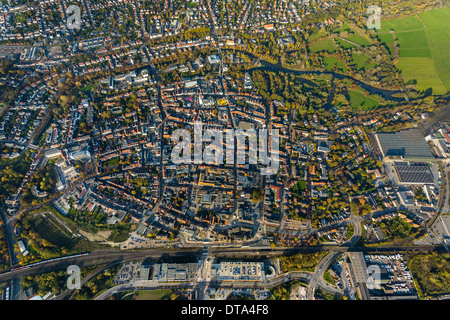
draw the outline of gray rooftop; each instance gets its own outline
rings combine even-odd
[[[424,136],[419,129],[412,129],[408,130],[405,130],[393,133],[377,133],[377,138],[384,157],[393,156],[399,156],[407,160],[414,161],[431,161],[435,160],[429,145],[425,140]]]
[[[428,165],[424,164],[418,164],[412,165],[401,163],[395,162],[395,169],[399,178],[400,183],[407,183],[416,184],[414,183],[423,184],[433,184],[433,177],[430,169]]]

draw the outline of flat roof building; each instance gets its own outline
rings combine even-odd
[[[425,141],[425,137],[419,129],[410,129],[392,133],[377,133],[376,135],[377,141],[384,158],[389,157],[411,161],[426,162],[435,161],[435,158],[432,153],[429,144]]]
[[[139,280],[143,280],[145,281],[149,280],[151,267],[150,265],[142,265],[140,269]]]
[[[247,280],[254,281],[263,280],[265,277],[264,267],[264,263],[260,262],[250,262],[232,261],[227,262],[222,262],[218,264],[214,264],[212,267],[212,273],[216,276],[218,280]]]
[[[395,162],[394,165],[395,171],[397,175],[400,184],[433,184],[434,182],[431,170],[427,164],[422,163],[412,164],[408,163],[408,164],[400,162]]]
[[[153,280],[162,281],[162,282],[171,281],[187,281],[191,280],[194,276],[198,269],[198,263],[184,263],[180,264],[174,263],[171,264],[165,263],[159,264],[153,266]]]

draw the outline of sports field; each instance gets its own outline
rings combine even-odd
[[[381,28],[378,32],[378,38],[383,42],[391,49],[394,41],[394,36],[397,39],[400,50],[397,66],[401,71],[401,75],[405,81],[413,79],[417,80],[416,90],[425,90],[431,87],[434,94],[445,94],[450,88],[450,8],[445,7],[440,9],[428,11],[415,15],[402,18],[381,21]]]

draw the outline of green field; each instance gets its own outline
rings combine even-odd
[[[401,49],[399,56],[402,57],[418,57],[431,58],[431,52],[429,48],[414,48],[416,49],[410,48],[403,48],[405,49]]]
[[[400,49],[401,51],[405,48],[415,49],[416,48],[429,48],[427,38],[424,30],[420,30],[416,31],[412,31],[406,32],[396,33],[396,38],[397,38]]]
[[[351,107],[355,109],[371,110],[379,106],[379,102],[369,97],[364,96],[363,94],[357,91],[349,90],[348,89],[349,100]]]
[[[433,94],[441,94],[445,93],[446,89],[439,78],[435,65],[432,59],[428,58],[412,57],[400,57],[397,66],[402,71],[402,75],[406,82],[407,81],[413,79],[417,79],[417,84],[416,88],[419,90],[425,90],[431,87],[433,90]]]
[[[316,42],[311,45],[310,48],[311,52],[317,52],[324,51],[331,52],[335,51],[335,47],[333,42],[332,40],[327,38],[328,39],[323,39]]]
[[[356,65],[358,70],[363,69],[365,65],[370,59],[368,56],[361,54],[352,54],[352,60]]]
[[[344,22],[342,25],[341,30],[340,28],[339,32],[343,32],[345,31],[350,32],[351,30],[348,24]]]
[[[335,41],[339,44],[339,46],[346,49],[348,48],[352,48],[352,47],[356,48],[357,46],[351,43],[341,39],[337,38]]]
[[[378,33],[377,36],[380,40],[382,42],[388,44],[392,44],[394,41],[394,37],[392,33]]]
[[[381,43],[384,43],[389,50],[390,54],[394,53],[393,52],[394,36],[392,33],[377,33],[377,37]]]
[[[326,69],[329,71],[336,67],[337,71],[339,71],[344,73],[348,72],[346,71],[348,70],[343,61],[339,60],[335,57],[331,56],[333,57],[324,57],[324,61],[326,65]]]
[[[317,39],[321,37],[325,36],[325,34],[321,32],[315,32],[310,35],[309,34],[308,41],[311,42],[312,42]]]
[[[441,9],[426,12],[419,14],[426,26],[426,32],[430,45],[435,66],[440,79],[448,92],[450,89],[450,8],[445,7]]]
[[[445,7],[440,9],[427,11],[416,15],[403,18],[382,21],[381,28],[378,32],[377,36],[381,42],[385,43],[392,53],[392,47],[394,38],[390,30],[394,30],[394,35],[397,40],[400,51],[397,66],[401,71],[401,75],[405,81],[416,79],[417,81],[416,90],[423,90],[432,88],[434,94],[445,94],[450,88],[450,8]]]
[[[168,300],[171,290],[165,289],[161,289],[157,290],[139,290],[135,292],[133,296],[133,300]]]
[[[358,44],[362,46],[367,46],[371,44],[366,38],[358,35],[353,35],[346,38],[346,39],[353,42]]]
[[[393,30],[396,32],[400,32],[414,30],[419,30],[423,29],[423,25],[421,21],[415,16],[409,16],[407,17],[389,20],[382,20],[381,23],[381,28],[379,32],[384,33],[390,31],[388,30]]]

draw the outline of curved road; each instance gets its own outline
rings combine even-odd
[[[307,297],[308,300],[313,300],[316,287],[319,286],[324,287],[326,283],[323,279],[323,277],[326,271],[330,266],[343,252],[337,252],[333,251],[335,252],[331,252],[321,260],[317,266],[316,266],[314,274],[308,286]],[[354,228],[354,233],[350,239],[341,245],[341,247],[346,248],[350,248],[354,246],[360,239],[362,234],[362,230],[360,222],[360,218],[356,216],[352,213],[350,217],[349,222],[353,224]],[[338,292],[342,295],[341,291],[334,288],[335,287],[327,286],[335,289],[333,292]]]

